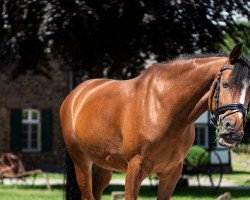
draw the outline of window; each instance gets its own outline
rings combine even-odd
[[[209,126],[205,125],[196,124],[195,127],[195,139],[194,144],[197,145],[202,146],[200,147],[208,148],[208,127]]]
[[[51,109],[44,109],[40,110],[32,109],[11,109],[11,138],[10,142],[11,151],[16,152],[21,152],[19,151],[28,152],[37,152],[44,151],[44,152],[53,150],[53,134],[52,130],[53,120],[53,114]]]
[[[41,119],[40,112],[39,110],[31,109],[26,109],[22,110],[22,117],[21,140],[21,148],[23,152],[37,152],[41,150]]]

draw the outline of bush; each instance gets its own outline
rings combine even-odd
[[[186,166],[187,165],[193,167],[200,165],[205,165],[209,163],[209,153],[206,151],[207,150],[199,146],[194,145],[189,151],[186,157],[184,162]]]

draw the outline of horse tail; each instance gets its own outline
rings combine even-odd
[[[76,175],[73,162],[67,150],[66,151],[65,155],[64,172],[64,178],[66,182],[64,190],[65,190],[65,200],[81,200],[81,193],[77,182]]]

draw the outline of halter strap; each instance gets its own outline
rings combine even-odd
[[[220,86],[220,82],[223,71],[228,70],[232,70],[235,68],[231,66],[224,66],[220,69],[220,73],[218,74],[217,79],[215,83],[213,88],[211,97],[210,102],[210,110],[212,114],[211,118],[211,122],[216,126],[220,113],[227,111],[227,110],[231,110],[232,111],[226,114],[222,117],[222,120],[226,118],[228,116],[237,112],[243,113],[242,114],[244,119],[247,113],[247,109],[245,105],[240,103],[226,104],[228,105],[219,106],[219,98]],[[213,100],[214,98],[215,106],[215,108],[213,112],[212,110],[212,106]]]

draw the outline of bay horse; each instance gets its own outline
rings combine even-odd
[[[183,161],[194,141],[195,135],[194,121],[209,108],[212,113],[213,121],[218,128],[218,142],[222,145],[231,148],[241,141],[244,133],[243,128],[246,111],[250,98],[250,64],[248,59],[241,55],[242,45],[236,45],[229,56],[213,55],[196,56],[179,58],[167,63],[155,64],[148,68],[138,76],[130,80],[92,79],[84,82],[78,86],[69,94],[61,105],[60,116],[63,136],[68,153],[66,159],[67,175],[66,200],[97,200],[101,199],[102,193],[109,183],[113,171],[126,172],[125,195],[125,200],[133,200],[137,199],[141,183],[149,174],[156,173],[159,179],[158,192],[157,196],[159,200],[170,199],[182,171]]]

